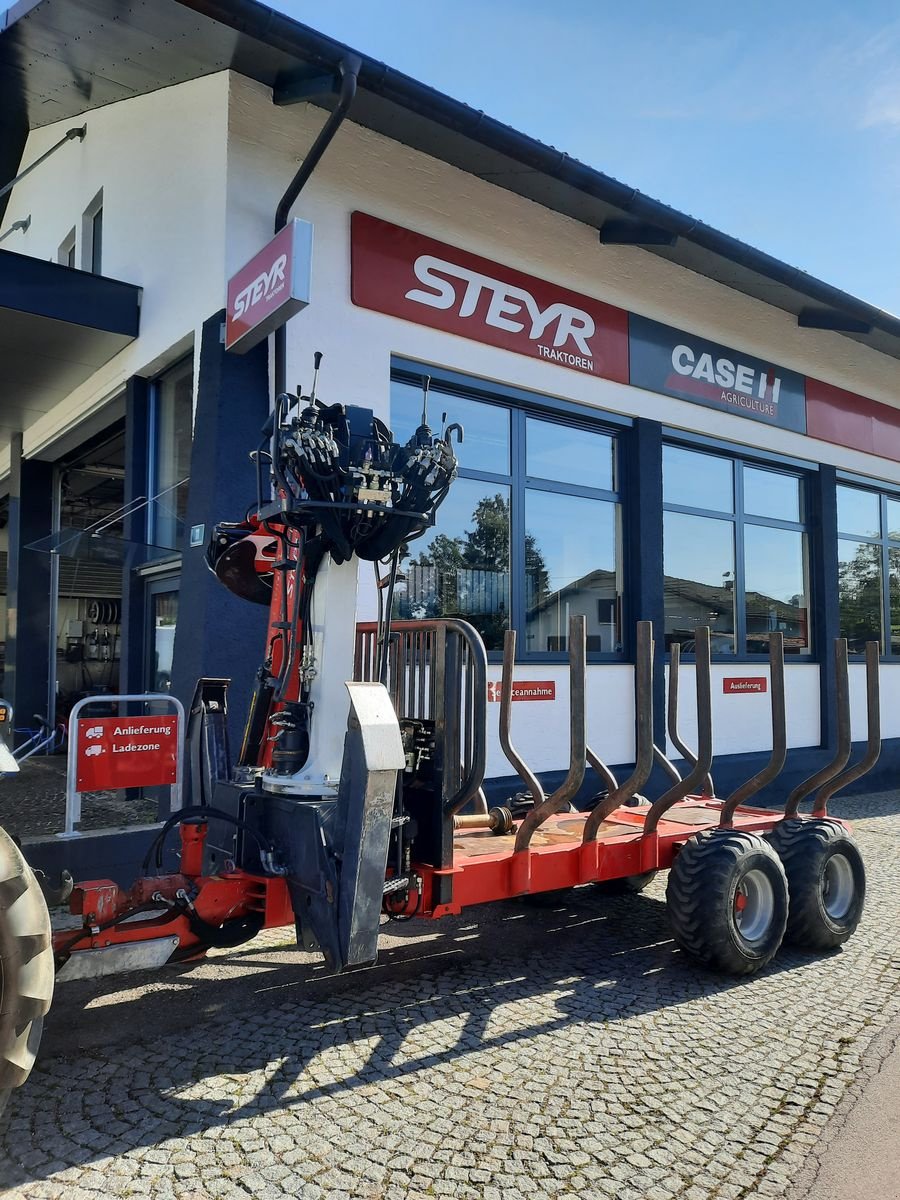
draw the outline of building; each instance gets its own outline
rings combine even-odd
[[[337,101],[342,71],[358,65],[358,88],[347,117],[290,212],[314,227],[310,306],[287,325],[287,384],[309,386],[314,351],[323,351],[322,397],[372,407],[404,438],[419,423],[425,378],[431,379],[430,420],[462,423],[461,473],[432,533],[409,547],[399,615],[461,614],[484,633],[496,682],[503,629],[512,623],[519,635],[519,676],[543,699],[515,706],[515,735],[536,771],[556,773],[567,763],[566,615],[582,611],[589,624],[589,742],[610,765],[634,758],[634,622],[655,621],[657,737],[662,740],[666,650],[677,640],[684,652],[683,736],[693,740],[690,655],[697,623],[713,627],[715,740],[720,786],[748,775],[770,743],[768,697],[759,689],[730,690],[729,679],[766,679],[768,632],[783,630],[787,647],[788,737],[797,774],[827,760],[835,739],[833,637],[850,639],[854,739],[865,738],[863,643],[880,639],[884,773],[900,756],[900,454],[900,321],[252,1],[157,0],[149,7],[104,0],[19,0],[0,31],[0,182],[23,176],[0,201],[0,337],[5,365],[0,402],[0,494],[5,494],[5,693],[20,714],[65,710],[79,693],[170,689],[187,701],[200,674],[232,677],[231,722],[236,733],[261,651],[263,612],[230,596],[206,570],[203,543],[216,519],[240,519],[256,492],[250,452],[271,406],[274,364],[266,340],[242,355],[223,348],[226,282],[271,239],[276,206]],[[80,843],[92,863],[128,857],[131,834]],[[489,776],[509,777],[492,722]],[[373,619],[376,592],[365,574],[359,619]],[[57,861],[49,844],[33,856]]]

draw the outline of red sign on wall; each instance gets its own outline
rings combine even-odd
[[[556,699],[555,681],[531,681],[521,680],[512,682],[512,701],[552,701]],[[502,686],[500,682],[488,682],[487,687],[487,700],[493,702],[499,702],[502,698]]]
[[[175,784],[177,778],[178,718],[173,714],[168,716],[83,718],[77,722],[77,748],[76,790],[80,792],[120,788]]]
[[[757,694],[766,693],[768,681],[766,677],[724,677],[723,682],[723,694],[745,694],[750,693]]]
[[[352,302],[356,305],[621,383],[628,383],[628,328],[626,311],[357,211],[351,217]]]
[[[225,347],[244,354],[309,303],[312,237],[312,227],[309,223],[294,219],[228,281],[227,294]]]

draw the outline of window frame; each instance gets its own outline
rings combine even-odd
[[[808,479],[811,470],[799,461],[748,453],[705,438],[678,437],[664,428],[663,455],[667,446],[726,459],[732,463],[733,491],[733,512],[677,504],[663,499],[662,506],[663,528],[666,512],[670,512],[731,522],[733,531],[734,555],[735,654],[712,652],[712,662],[727,664],[750,663],[767,663],[770,655],[746,650],[747,636],[745,526],[751,525],[797,532],[804,536],[805,560],[803,565],[807,590],[808,647],[803,651],[784,656],[787,664],[817,662],[817,631],[813,628],[814,596],[813,550]],[[745,509],[744,467],[767,471],[797,479],[800,486],[800,521],[790,521],[747,513]],[[694,653],[682,651],[682,661],[695,662]],[[667,663],[672,656],[667,648],[665,656]]]
[[[160,409],[162,385],[168,376],[190,364],[192,375],[192,442],[194,433],[193,424],[197,402],[195,373],[196,369],[194,350],[192,348],[172,361],[149,380],[147,417],[148,421],[147,432],[147,543],[155,546],[159,530],[159,514],[155,499],[159,485],[159,452],[161,416]],[[173,554],[181,554],[182,546],[171,547]],[[190,474],[186,485],[190,488]]]
[[[100,190],[82,213],[81,260],[82,270],[97,275],[102,275],[103,229],[104,216],[103,199],[103,189]],[[99,247],[95,245],[98,216],[100,221],[100,243]]]
[[[900,663],[900,652],[891,651],[890,555],[891,548],[900,551],[900,538],[891,538],[888,531],[887,516],[887,501],[900,502],[900,492],[893,490],[889,484],[881,484],[873,480],[864,480],[860,477],[838,473],[836,478],[835,505],[837,542],[850,542],[874,545],[880,547],[881,581],[881,624],[882,632],[879,658],[882,663]],[[877,497],[881,533],[877,538],[841,530],[838,515],[839,510],[837,490],[843,487]],[[847,655],[850,662],[865,662],[864,652],[851,652]],[[840,598],[838,594],[838,629],[840,629]],[[837,590],[838,579],[834,583]]]
[[[77,253],[77,246],[76,229],[74,225],[60,244],[57,253],[57,263],[72,269],[77,269],[76,261]]]
[[[578,404],[500,384],[485,381],[410,360],[392,357],[390,381],[421,387],[426,375],[431,379],[429,394],[432,419],[438,405],[437,396],[456,396],[504,409],[509,413],[510,457],[508,474],[459,467],[458,477],[510,488],[510,628],[517,630],[516,662],[524,664],[559,664],[569,662],[567,652],[531,650],[527,648],[525,593],[525,497],[529,490],[600,500],[617,506],[617,568],[622,582],[620,650],[612,651],[592,651],[587,654],[588,663],[621,663],[629,661],[627,574],[624,564],[626,535],[624,505],[626,491],[623,432],[633,426],[633,419],[590,409]],[[528,418],[545,420],[613,438],[615,459],[614,491],[527,475],[525,426]],[[502,663],[502,650],[487,650],[489,663]]]

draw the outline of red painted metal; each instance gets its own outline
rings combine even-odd
[[[179,831],[181,842],[181,856],[180,860],[183,874],[187,876],[196,877],[202,875],[204,851],[208,826],[206,822],[182,822],[179,827]]]
[[[413,864],[413,872],[422,882],[404,900],[395,895],[386,899],[386,911],[435,919],[475,906],[526,894],[568,889],[583,884],[621,878],[670,867],[682,846],[696,833],[718,826],[722,800],[691,796],[668,811],[653,834],[643,832],[647,806],[621,808],[604,821],[595,840],[582,841],[586,813],[553,815],[537,832],[527,851],[514,852],[515,833],[497,837],[488,831],[460,830],[454,838],[454,864],[444,871],[425,864]],[[182,907],[187,900],[200,920],[217,927],[232,918],[260,913],[263,929],[293,925],[294,915],[286,881],[282,878],[256,876],[237,869],[219,876],[199,877],[186,873],[139,879],[127,893],[109,880],[93,880],[76,886],[69,907],[85,919],[80,938],[77,931],[63,930],[54,935],[54,948],[59,955],[173,935],[179,938],[179,958],[202,954],[206,948]],[[762,833],[772,830],[782,813],[742,806],[734,813],[733,828]],[[206,832],[203,825],[182,825],[182,865],[192,870],[201,858]],[[447,905],[434,902],[439,876],[453,876],[453,901]]]
[[[807,434],[813,437],[882,457],[900,461],[900,410],[812,378],[806,382],[807,416]]]
[[[621,382],[628,383],[628,315],[624,310],[360,212],[351,216],[351,296],[356,305],[572,369]]]

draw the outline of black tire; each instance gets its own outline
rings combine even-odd
[[[620,878],[601,881],[594,885],[595,889],[603,895],[616,896],[641,893],[651,883],[658,873],[655,869],[643,873]]]
[[[857,843],[839,822],[825,819],[791,820],[780,821],[766,838],[781,859],[787,876],[790,896],[789,912],[785,940],[802,947],[825,950],[834,948],[845,942],[857,928],[864,909],[866,882],[864,865]]]
[[[788,917],[788,886],[784,868],[770,844],[754,833],[730,830],[706,830],[691,837],[677,856],[669,873],[666,895],[668,917],[677,944],[703,965],[735,975],[747,975],[760,969],[774,957],[782,941]]]
[[[52,999],[55,971],[48,909],[35,877],[18,848],[6,832],[0,829],[0,1112],[4,1108],[11,1090],[25,1082],[34,1063],[42,1031],[43,1019]]]

